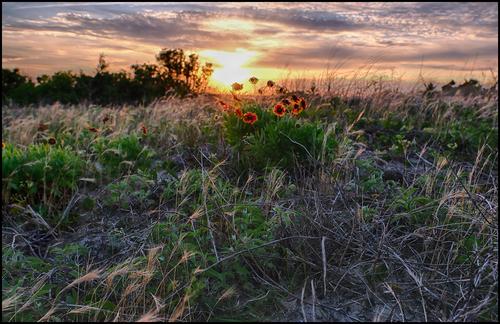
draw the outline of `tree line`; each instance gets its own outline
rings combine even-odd
[[[157,64],[137,64],[131,65],[131,73],[125,71],[111,72],[103,54],[100,55],[98,64],[94,75],[88,75],[81,72],[77,74],[70,71],[60,71],[50,75],[45,74],[37,77],[35,83],[28,77],[21,74],[18,68],[10,69],[2,69],[2,106],[10,104],[24,105],[37,104],[51,104],[58,102],[65,104],[89,103],[103,105],[126,104],[147,104],[168,94],[173,94],[183,97],[205,91],[209,80],[213,72],[213,65],[207,62],[202,67],[199,61],[199,56],[195,53],[188,55],[181,49],[162,49],[156,57]]]

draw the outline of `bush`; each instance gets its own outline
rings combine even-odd
[[[148,170],[152,163],[152,159],[156,154],[152,149],[144,145],[141,138],[140,138],[135,134],[131,134],[112,139],[104,138],[102,137],[98,138],[94,144],[94,149],[98,156],[97,160],[102,166],[105,173],[113,177],[128,171],[141,170]]]
[[[257,113],[258,119],[253,125],[245,123],[234,114],[225,115],[224,124],[225,138],[239,156],[241,166],[248,169],[263,170],[267,167],[291,168],[295,166],[302,168],[313,167],[322,152],[325,133],[321,124],[312,122],[305,122],[289,115],[282,118],[275,116],[272,112],[260,109],[254,106],[250,106],[243,111]],[[336,146],[336,142],[333,137],[327,136],[325,148],[327,155],[331,155]]]
[[[51,104],[58,102],[65,104],[76,104],[83,101],[89,101],[95,104],[106,105],[131,103],[129,104],[147,104],[170,93],[183,97],[192,94],[203,92],[206,88],[213,71],[213,66],[208,62],[201,66],[197,54],[186,55],[182,49],[163,49],[156,58],[158,64],[137,64],[131,65],[133,76],[126,71],[110,72],[106,69],[110,66],[106,62],[103,54],[100,55],[96,75],[75,74],[70,71],[60,71],[51,75],[42,75],[38,77],[36,85],[27,77],[20,74],[19,69],[2,69],[2,99],[6,102],[10,100],[18,104],[24,105],[37,103],[44,104]]]
[[[30,145],[24,150],[17,148],[10,144],[7,144],[2,153],[2,197],[3,203],[21,202],[36,206],[41,204],[56,208],[64,206],[71,197],[72,192],[77,186],[77,181],[83,172],[85,163],[76,153],[61,147],[53,147],[46,144],[42,144]]]

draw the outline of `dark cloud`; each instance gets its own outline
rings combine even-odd
[[[480,59],[491,58],[497,56],[498,50],[498,43],[494,44],[479,45],[472,44],[468,44],[468,46],[464,46],[461,44],[443,44],[444,46],[434,49],[426,49],[418,51],[412,50],[408,53],[391,55],[391,57],[400,61],[416,61],[424,59],[424,60],[437,61],[464,61],[470,59]]]
[[[402,67],[416,69],[422,68],[425,69],[432,69],[450,71],[489,71],[493,69],[493,66],[470,65],[462,64],[464,65],[450,64],[430,64],[424,63],[426,64],[408,63],[403,63],[399,65]]]
[[[35,21],[31,20],[21,20],[3,24],[3,31],[51,31],[71,33],[106,38],[131,38],[146,43],[158,45],[174,43],[180,47],[209,48],[220,42],[222,36],[228,46],[235,47],[248,45],[246,36],[233,32],[212,32],[203,30],[198,21],[193,21],[184,13],[180,13],[171,18],[160,18],[141,13],[133,14],[123,14],[108,18],[96,18],[74,13],[66,13],[55,18]]]
[[[491,59],[496,57],[498,52],[498,44],[489,44],[478,46],[472,45],[468,47],[464,47],[459,45],[449,45],[444,48],[436,48],[432,49],[415,47],[408,48],[404,51],[395,52],[385,48],[379,48],[375,51],[370,47],[349,46],[344,44],[342,47],[335,45],[324,45],[314,48],[287,48],[266,53],[267,54],[255,63],[260,66],[270,67],[284,65],[297,68],[318,68],[325,67],[326,64],[338,61],[347,60],[352,64],[391,63],[397,62],[406,63],[408,67],[415,67],[422,62],[443,62],[444,69],[448,69],[451,65],[446,62],[455,61],[464,61],[475,59]],[[415,61],[418,64],[407,64]],[[431,64],[434,67],[439,64]]]
[[[282,24],[289,28],[301,29],[319,31],[328,31],[335,32],[360,30],[368,27],[363,23],[350,20],[348,17],[329,11],[307,11],[294,9],[282,10],[284,9],[274,10],[268,10],[249,7],[250,8],[243,8],[232,13],[232,15],[249,19],[259,22],[274,23]]]

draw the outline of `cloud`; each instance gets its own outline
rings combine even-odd
[[[446,71],[463,66],[465,60],[478,60],[477,67],[498,66],[498,3],[322,3],[318,2],[282,3],[126,3],[2,3],[2,62],[10,64],[29,64],[39,70],[65,66],[76,67],[92,62],[93,69],[98,52],[111,52],[117,63],[130,59],[130,64],[152,60],[159,49],[165,47],[199,51],[207,49],[230,51],[241,48],[262,54],[252,63],[261,68],[287,67],[307,70],[322,69],[328,64],[354,68],[375,63],[381,66],[400,67],[404,69],[417,69],[422,60],[433,68]],[[233,25],[223,25],[232,19]],[[27,54],[37,52],[36,56]]]
[[[97,18],[86,15],[73,13],[64,13],[48,19],[38,20],[29,20],[25,19],[3,24],[2,29],[10,32],[21,31],[54,32],[71,33],[75,34],[114,39],[119,38],[131,38],[141,42],[167,46],[171,43],[175,43],[177,47],[209,48],[219,42],[222,35],[227,45],[239,47],[248,45],[247,38],[240,34],[228,32],[222,34],[214,32],[206,31],[200,28],[201,24],[186,17],[185,13],[180,13],[173,17],[158,18],[144,13],[128,14],[122,14],[107,18]]]

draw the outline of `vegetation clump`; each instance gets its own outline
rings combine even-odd
[[[364,98],[357,93],[324,93],[318,83],[304,91],[278,90],[285,87],[269,79],[259,95],[243,97],[239,82],[228,96],[171,97],[150,105],[103,107],[116,96],[111,88],[100,88],[101,104],[59,105],[20,108],[6,105],[3,112],[2,145],[2,280],[3,284],[2,319],[6,321],[144,321],[303,320],[362,321],[377,319],[391,321],[498,321],[498,147],[497,97],[443,98],[435,86],[427,86],[429,91],[403,94],[385,88]],[[167,84],[180,93],[198,92],[205,79],[197,73],[197,56],[186,56],[178,51],[163,51],[159,56],[163,66],[140,66],[133,82],[108,71],[105,60],[101,59],[97,81],[123,84],[139,81],[139,97],[152,101],[160,84]],[[61,73],[34,86],[35,91],[46,91],[43,97],[67,101],[80,100],[76,84]],[[9,75],[8,98],[30,82],[16,73]],[[248,80],[256,87],[258,78]]]

